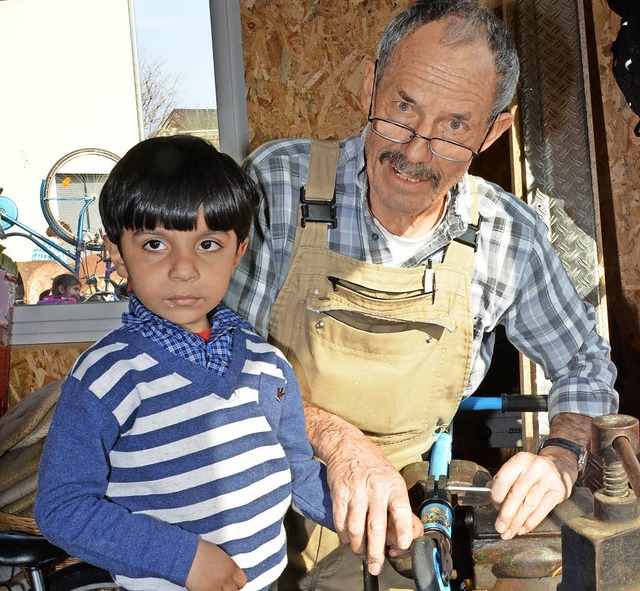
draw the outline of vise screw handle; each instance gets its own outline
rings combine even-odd
[[[592,424],[592,451],[601,455],[604,461],[604,493],[609,496],[623,496],[628,493],[629,482],[636,496],[640,499],[640,464],[636,455],[640,450],[640,432],[638,419],[626,415],[610,414],[593,418]]]

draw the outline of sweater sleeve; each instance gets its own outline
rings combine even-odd
[[[194,558],[198,542],[198,535],[143,514],[135,514],[106,497],[109,472],[109,453],[120,436],[120,428],[115,418],[108,408],[76,379],[70,377],[65,381],[45,445],[40,467],[35,513],[37,525],[46,537],[71,555],[120,575],[132,577],[158,577],[183,586]]]
[[[283,359],[281,363],[283,373],[287,382],[286,395],[282,399],[285,405],[283,409],[277,434],[279,440],[284,449],[290,464],[292,475],[292,486],[293,506],[306,517],[334,531],[335,527],[333,521],[332,504],[326,474],[326,466],[314,457],[313,450],[306,434],[306,428],[301,394],[297,380],[291,366]]]

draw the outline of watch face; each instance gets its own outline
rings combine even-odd
[[[578,458],[578,467],[579,471],[583,470],[586,464],[587,456],[587,452],[586,448],[583,447],[580,454]]]

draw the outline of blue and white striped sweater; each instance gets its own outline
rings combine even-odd
[[[249,580],[246,589],[264,589],[278,576],[286,563],[286,544],[282,521],[293,491],[293,503],[309,517],[332,528],[331,507],[322,465],[312,459],[312,450],[306,438],[299,390],[291,369],[280,352],[251,331],[234,329],[231,362],[223,376],[180,358],[139,335],[120,329],[107,336],[80,357],[64,385],[42,459],[36,514],[37,523],[46,536],[72,554],[110,570],[126,589],[177,589],[184,584],[200,537],[221,546],[245,571]]]

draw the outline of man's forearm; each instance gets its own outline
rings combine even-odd
[[[308,435],[315,452],[327,464],[327,476],[333,503],[334,522],[340,541],[344,544],[349,544],[356,555],[367,556],[370,574],[378,574],[383,564],[388,531],[391,536],[391,543],[401,550],[408,550],[411,540],[422,532],[422,527],[418,518],[412,514],[405,481],[372,440],[359,429],[345,420],[311,404],[304,403]]]
[[[588,447],[591,436],[591,426],[592,418],[588,416],[574,413],[559,413],[553,417],[550,426],[549,438],[558,437],[564,438],[583,446]]]
[[[563,438],[588,448],[591,435],[591,417],[574,413],[559,413],[551,420],[549,438]],[[553,459],[565,482],[569,488],[573,486],[579,474],[578,458],[574,452],[557,446],[541,449],[539,454]]]
[[[303,402],[306,424],[307,434],[316,455],[325,462],[329,463],[335,452],[347,443],[359,442],[363,445],[371,444],[369,438],[356,427],[347,421],[304,400]]]

